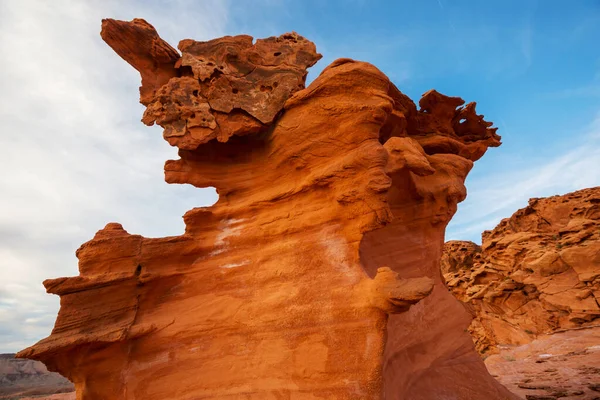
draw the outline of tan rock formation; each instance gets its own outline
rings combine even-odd
[[[521,345],[529,342],[541,334],[592,325],[600,324],[600,187],[582,190],[562,196],[530,200],[528,206],[518,211],[511,217],[503,220],[494,230],[483,232],[481,247],[471,242],[450,241],[446,243],[441,265],[447,285],[456,297],[463,301],[475,318],[470,327],[479,352],[483,354],[496,351],[496,345],[501,344]]]
[[[180,159],[165,163],[166,182],[216,187],[220,198],[214,206],[192,209],[183,217],[187,228],[182,236],[154,239],[128,234],[118,223],[109,224],[78,250],[80,276],[44,281],[47,291],[61,296],[61,308],[52,335],[18,354],[43,361],[50,369],[61,372],[75,383],[78,399],[379,399],[385,393],[386,399],[508,399],[512,395],[489,376],[466,331],[470,316],[441,284],[439,269],[445,226],[466,194],[464,180],[474,162],[501,139],[471,104],[431,91],[422,96],[420,110],[372,65],[347,59],[336,60],[305,90],[306,69],[320,58],[311,42],[294,33],[252,42],[249,36],[227,37],[207,42],[181,41],[181,57],[143,19],[130,22],[104,20],[102,38],[142,74],[141,102],[148,107],[142,121],[162,125],[166,141],[179,148]]]

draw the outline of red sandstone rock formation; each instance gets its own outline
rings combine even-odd
[[[342,58],[329,65],[308,88],[303,88],[307,69],[320,58],[312,43],[294,33],[252,42],[251,36],[227,37],[207,42],[181,41],[181,56],[143,20],[128,22],[104,20],[102,38],[142,74],[141,101],[147,108],[142,121],[162,125],[166,141],[179,148],[180,159],[165,163],[166,182],[218,188],[219,201],[211,207],[195,208],[184,215],[186,230],[182,236],[154,239],[128,234],[118,223],[109,224],[78,250],[80,276],[44,281],[47,291],[61,296],[61,309],[52,335],[18,355],[41,360],[51,369],[62,373],[75,383],[79,399],[380,399],[509,399],[512,395],[488,374],[466,331],[471,317],[442,285],[439,270],[445,226],[466,194],[464,180],[474,162],[501,139],[471,104],[430,91],[420,100],[420,110],[373,65]]]
[[[592,325],[600,324],[600,187],[582,190],[562,196],[557,196],[541,199],[531,199],[528,206],[518,211],[511,217],[503,220],[494,230],[483,232],[481,247],[471,242],[450,241],[446,243],[444,256],[442,260],[442,272],[448,286],[457,298],[463,301],[475,318],[469,328],[481,353],[495,352],[498,344],[526,344],[541,334]]]

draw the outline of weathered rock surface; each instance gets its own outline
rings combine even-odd
[[[512,395],[488,374],[466,330],[471,317],[442,284],[439,269],[445,227],[466,194],[464,179],[476,160],[501,139],[471,104],[431,91],[422,96],[419,109],[373,65],[342,58],[329,65],[308,88],[304,88],[306,69],[320,58],[312,43],[294,33],[252,42],[249,36],[227,37],[207,42],[181,41],[181,56],[143,20],[128,22],[104,20],[102,36],[113,49],[141,73],[141,102],[148,107],[142,121],[162,125],[166,141],[179,148],[180,159],[165,163],[166,182],[216,187],[220,197],[215,206],[192,209],[183,217],[187,228],[182,236],[153,239],[127,233],[120,224],[110,223],[78,250],[80,276],[44,281],[47,291],[61,296],[61,308],[52,334],[18,355],[39,360],[74,381],[79,399],[379,399],[510,399]]]
[[[481,246],[469,242],[451,241],[446,243],[441,265],[445,281],[455,296],[461,300],[475,317],[469,329],[473,335],[479,352],[483,354],[496,351],[497,344],[508,344],[519,345],[528,343],[539,335],[556,331],[600,324],[600,187],[582,190],[561,196],[530,200],[528,206],[518,211],[511,217],[503,220],[494,230],[483,232]]]
[[[27,396],[40,395],[51,395],[57,393],[70,392],[74,390],[73,384],[59,374],[48,371],[45,365],[40,362],[29,360],[18,359],[14,358],[14,354],[0,354],[0,399],[20,399]]]
[[[135,19],[131,22],[105,19],[102,25],[102,37],[112,48],[141,74],[140,102],[148,107],[142,120],[147,125],[157,124],[164,128],[164,137],[171,145],[188,150],[194,150],[200,145],[216,139],[220,142],[227,142],[230,137],[256,134],[272,123],[290,96],[304,87],[308,67],[314,65],[321,57],[313,43],[294,33],[258,40],[253,45],[253,37],[246,35],[230,36],[205,42],[182,40],[178,46],[182,56],[159,36],[152,26],[142,19]]]
[[[499,354],[491,355],[484,361],[490,372],[504,385],[523,399],[532,400],[594,400],[600,398],[600,327],[570,330],[547,335],[539,335],[538,338],[527,344],[519,346],[499,346]]]

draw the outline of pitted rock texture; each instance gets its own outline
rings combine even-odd
[[[77,251],[80,276],[44,281],[47,291],[61,296],[61,308],[52,335],[18,354],[43,361],[50,369],[61,372],[75,383],[78,399],[380,399],[431,399],[451,396],[463,399],[508,399],[512,395],[488,374],[466,331],[470,316],[442,285],[439,269],[445,227],[466,194],[464,180],[472,165],[489,147],[501,144],[494,128],[475,113],[475,105],[431,91],[422,97],[420,110],[373,65],[342,58],[329,65],[309,87],[304,88],[305,70],[319,58],[312,44],[294,33],[255,42],[248,36],[228,37],[207,42],[181,41],[179,59],[147,22],[104,20],[102,36],[114,50],[142,74],[141,102],[148,106],[143,121],[163,124],[166,140],[179,148],[180,159],[165,164],[166,182],[216,187],[220,198],[214,206],[192,209],[183,217],[187,228],[182,236],[152,239],[127,233],[120,224],[110,223]]]
[[[478,351],[483,354],[497,351],[496,346],[502,344],[522,345],[528,343],[539,335],[564,330],[600,324],[600,187],[582,190],[561,196],[531,199],[527,207],[517,211],[512,217],[503,220],[494,230],[483,232],[481,247],[471,242],[451,241],[446,243],[441,265],[446,283],[455,296],[461,300],[475,317],[469,329],[473,335]]]
[[[313,43],[294,33],[258,40],[253,45],[253,37],[246,35],[230,36],[205,42],[199,42],[189,39],[181,41],[178,47],[182,55],[160,38],[154,28],[143,19],[135,19],[131,22],[104,19],[102,23],[101,37],[122,57],[141,73],[140,102],[148,107],[142,120],[147,125],[157,124],[164,128],[164,138],[172,145],[183,149],[192,150],[213,139],[224,142],[234,135],[240,136],[257,133],[268,128],[282,109],[285,102],[294,92],[304,88],[308,68],[316,63],[321,57]]]

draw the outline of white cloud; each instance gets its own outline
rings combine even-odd
[[[508,161],[498,168],[496,173],[488,175],[479,175],[473,179],[467,179],[468,196],[464,203],[460,203],[458,212],[448,228],[446,240],[471,240],[479,242],[482,230],[493,229],[504,218],[510,217],[517,209],[525,207],[529,198],[563,194],[584,188],[600,185],[600,114],[590,125],[589,129],[577,139],[577,136],[571,136],[565,144],[573,149],[549,159],[538,159],[524,160],[517,167]],[[499,151],[492,148],[490,151]],[[477,169],[477,162],[474,168]]]
[[[600,72],[598,72],[594,78],[592,82],[586,85],[557,91],[545,94],[546,96],[554,99],[562,99],[583,98],[587,98],[600,97]]]
[[[530,67],[532,63],[533,33],[533,28],[529,23],[526,27],[521,30],[519,37],[521,52],[523,56],[525,63],[526,67]]]
[[[128,231],[149,236],[181,235],[184,228],[181,216],[191,207],[212,204],[217,198],[213,190],[166,184],[163,179],[163,164],[168,159],[177,158],[176,151],[163,140],[159,128],[146,128],[139,122],[143,109],[138,103],[139,74],[103,43],[99,35],[101,19],[108,17],[129,20],[135,17],[145,18],[174,46],[183,38],[207,39],[224,35],[227,18],[227,3],[220,1],[171,1],[161,6],[152,2],[136,2],[63,0],[50,2],[42,0],[22,0],[0,2],[0,51],[3,55],[0,61],[0,170],[0,318],[0,352],[13,352],[30,345],[49,334],[58,309],[58,297],[45,294],[41,281],[46,278],[77,275],[77,262],[74,253],[78,246],[89,239],[109,221],[121,222]]]

